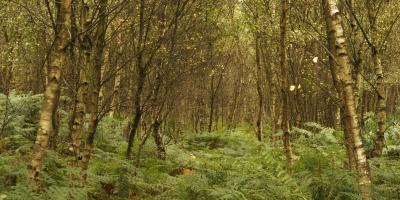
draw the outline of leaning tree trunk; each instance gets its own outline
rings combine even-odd
[[[128,141],[128,145],[126,154],[126,158],[130,160],[134,139],[142,117],[143,113],[141,102],[142,95],[145,84],[146,69],[143,65],[143,50],[144,39],[145,23],[144,19],[145,11],[145,0],[141,0],[140,3],[139,31],[138,40],[136,48],[136,68],[137,76],[136,89],[133,101],[135,114],[133,121],[129,125]]]
[[[291,173],[291,167],[293,163],[293,159],[292,150],[290,142],[289,121],[289,96],[288,92],[289,90],[287,70],[287,51],[286,53],[287,45],[286,39],[287,37],[287,30],[288,14],[289,4],[288,0],[281,0],[281,10],[280,33],[280,77],[281,81],[282,109],[282,123],[281,125],[283,133],[283,141],[287,159],[288,167],[288,172]]]
[[[126,158],[130,160],[131,156],[133,144],[137,130],[139,126],[143,112],[142,113],[141,102],[141,98],[143,90],[144,84],[144,79],[142,75],[141,76],[139,72],[137,87],[134,101],[135,113],[135,115],[133,120],[129,125],[128,144],[126,155]]]
[[[33,181],[34,187],[38,189],[40,185],[39,179],[42,168],[45,152],[48,146],[49,138],[54,130],[53,124],[54,114],[58,107],[60,93],[61,69],[66,65],[66,61],[68,56],[67,47],[70,39],[71,9],[72,4],[71,0],[60,0],[58,3],[58,12],[56,22],[57,26],[55,36],[54,43],[49,64],[50,66],[50,73],[48,73],[48,83],[47,83],[44,95],[44,100],[41,109],[38,129],[29,171],[30,177]]]
[[[355,106],[352,76],[350,63],[347,51],[346,38],[345,38],[340,14],[336,4],[336,0],[322,0],[323,5],[328,6],[327,12],[323,13],[331,18],[329,27],[330,31],[334,32],[335,38],[335,45],[337,54],[336,59],[337,63],[339,66],[339,79],[342,85],[342,97],[348,116],[349,116],[347,120],[349,124],[351,138],[355,153],[357,173],[357,178],[360,195],[365,199],[372,199],[371,188],[371,180],[368,162],[362,142],[360,132],[360,130],[357,113]]]
[[[83,181],[85,181],[87,177],[86,171],[87,171],[89,165],[89,161],[91,157],[94,139],[99,121],[99,98],[101,87],[101,71],[104,61],[104,56],[105,38],[107,27],[107,6],[108,0],[101,0],[99,3],[99,19],[96,30],[95,40],[95,44],[93,65],[91,66],[90,75],[91,75],[89,85],[90,92],[89,93],[90,98],[89,107],[89,118],[87,134],[84,150],[82,154],[81,166],[83,173]]]

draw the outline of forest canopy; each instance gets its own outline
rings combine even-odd
[[[1,0],[0,8],[0,200],[53,199],[105,199],[178,199],[189,200],[336,199],[400,199],[400,50],[400,1],[390,0],[136,0]]]

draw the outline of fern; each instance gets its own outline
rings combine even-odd
[[[343,168],[343,163],[346,159],[343,144],[343,132],[315,123],[307,123],[304,129],[293,128],[293,132],[303,136],[294,141],[294,154],[298,156],[293,167],[293,176],[287,173],[284,149],[276,146],[272,147],[256,140],[253,128],[248,123],[235,130],[204,133],[200,135],[188,134],[181,140],[167,146],[167,160],[161,161],[156,158],[156,145],[151,137],[143,147],[140,165],[136,167],[132,161],[125,159],[126,142],[121,133],[128,121],[107,117],[100,123],[91,161],[89,166],[87,184],[83,187],[79,187],[81,170],[70,166],[72,157],[65,154],[68,144],[67,140],[68,134],[67,120],[69,119],[68,113],[60,110],[61,120],[59,135],[59,144],[57,149],[47,151],[42,177],[44,190],[41,194],[31,192],[27,175],[33,138],[36,127],[36,119],[41,96],[14,96],[10,100],[15,107],[12,113],[14,117],[7,126],[7,134],[0,141],[0,199],[31,199],[35,200],[60,199],[84,200],[99,199],[121,200],[126,199],[147,199],[234,200],[275,200],[285,199],[289,200],[306,199],[359,199],[354,174]],[[399,199],[400,183],[398,179],[400,168],[397,155],[399,145],[396,141],[396,119],[392,118],[394,127],[390,129],[387,139],[389,145],[384,154],[392,156],[382,159],[373,159],[371,163],[374,186],[374,195],[380,199]],[[137,152],[138,144],[142,141],[135,141],[133,152]],[[369,120],[371,131],[375,123],[371,116]]]

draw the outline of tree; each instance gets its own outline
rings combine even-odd
[[[81,36],[79,40],[79,60],[77,64],[79,65],[79,82],[76,100],[71,117],[70,122],[70,131],[72,151],[73,151],[75,158],[74,165],[75,167],[82,158],[80,150],[81,146],[81,139],[84,126],[84,119],[87,95],[88,95],[89,83],[88,76],[91,63],[91,59],[92,43],[90,34],[88,25],[89,26],[90,22],[88,18],[89,12],[89,6],[83,1],[80,7],[80,32]]]
[[[62,0],[57,3],[58,11],[56,21],[56,26],[55,30],[54,43],[49,64],[50,70],[48,74],[48,81],[44,95],[44,99],[40,114],[39,127],[37,134],[30,166],[30,176],[36,188],[39,188],[40,184],[40,174],[42,169],[45,152],[48,146],[49,140],[54,131],[54,118],[58,105],[60,94],[60,90],[61,70],[66,65],[68,57],[67,50],[67,46],[69,45],[70,35],[70,29],[71,23],[70,19],[72,2],[71,0]]]
[[[342,97],[345,107],[345,111],[348,116],[345,120],[346,120],[349,126],[349,132],[351,136],[348,138],[352,144],[351,146],[354,147],[357,172],[357,176],[358,184],[361,196],[366,199],[372,199],[371,192],[371,180],[368,162],[361,140],[359,123],[354,100],[353,82],[351,74],[351,69],[347,49],[346,38],[345,38],[342,26],[341,16],[335,0],[321,0],[324,7],[330,9],[325,9],[325,19],[331,18],[327,22],[329,31],[334,33],[336,53],[335,59],[339,67],[339,78],[342,89]]]
[[[97,128],[100,118],[99,107],[100,99],[99,99],[101,87],[101,76],[102,68],[104,63],[104,59],[105,37],[107,29],[107,12],[108,0],[101,0],[99,3],[99,12],[98,23],[95,35],[95,43],[94,48],[93,63],[90,67],[89,96],[90,102],[88,103],[89,109],[89,118],[87,134],[84,150],[82,154],[81,167],[84,172],[83,179],[85,180],[87,177],[86,172],[88,168],[89,162],[91,157],[94,140],[96,134]]]
[[[288,16],[289,4],[288,0],[281,0],[281,10],[280,33],[280,48],[279,52],[280,60],[280,78],[281,82],[280,86],[281,88],[282,104],[281,102],[282,108],[282,122],[281,126],[283,133],[283,141],[286,153],[286,156],[288,164],[289,173],[291,173],[291,167],[293,163],[293,158],[291,146],[290,141],[289,118],[289,93],[288,95],[289,89],[287,69],[287,54],[286,52],[287,48],[287,44],[286,40]]]
[[[381,63],[380,52],[380,48],[377,44],[377,39],[378,35],[377,30],[377,15],[376,13],[380,10],[376,10],[374,7],[375,4],[369,0],[366,2],[368,19],[369,23],[369,27],[371,32],[370,35],[371,35],[370,39],[366,38],[368,42],[371,52],[371,56],[374,68],[374,72],[376,77],[376,92],[378,97],[377,104],[377,109],[376,113],[378,121],[378,130],[376,134],[376,138],[373,151],[373,156],[382,156],[385,141],[386,121],[386,91],[384,83],[384,76],[383,67]]]

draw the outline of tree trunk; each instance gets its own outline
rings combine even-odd
[[[275,122],[277,121],[276,102],[277,96],[276,98],[277,91],[276,82],[275,84],[274,79],[276,79],[276,73],[274,73],[274,70],[273,63],[270,62],[270,54],[271,54],[267,48],[263,52],[263,48],[260,49],[261,54],[263,57],[265,68],[264,66],[265,76],[267,81],[268,87],[267,93],[269,94],[267,98],[268,100],[268,107],[269,117],[268,121],[270,126],[271,126],[271,131],[270,135],[271,143],[272,145],[273,138],[273,134],[275,134],[276,130],[276,124]]]
[[[108,0],[101,0],[99,3],[99,20],[97,26],[95,38],[94,60],[91,71],[91,78],[89,84],[90,88],[89,119],[86,142],[85,143],[84,151],[82,154],[81,167],[83,171],[83,181],[86,181],[87,176],[86,172],[88,168],[90,159],[91,157],[94,139],[99,121],[99,98],[101,87],[101,70],[103,66],[104,60],[105,37],[107,28],[107,8]]]
[[[214,91],[214,75],[212,75],[211,78],[211,87],[210,91],[211,89],[210,98],[210,107],[209,116],[208,131],[209,133],[212,132],[213,123],[214,117],[215,99],[215,95],[216,95]]]
[[[363,88],[363,78],[362,76],[364,72],[363,70],[362,61],[362,37],[360,37],[360,31],[353,12],[353,2],[352,0],[348,0],[349,11],[350,13],[348,17],[350,21],[350,27],[352,43],[352,49],[354,50],[353,55],[354,76],[355,82],[354,86],[354,91],[355,105],[357,112],[360,112],[360,106],[359,106],[362,98]]]
[[[384,79],[383,66],[382,66],[379,54],[379,48],[381,48],[377,46],[377,37],[379,33],[377,31],[377,17],[375,13],[377,12],[373,6],[375,5],[369,0],[366,1],[368,12],[368,18],[370,26],[371,37],[371,41],[370,45],[372,61],[373,61],[374,70],[376,78],[376,82],[375,86],[377,98],[376,107],[376,111],[375,111],[378,123],[378,130],[376,134],[372,156],[377,157],[382,156],[383,150],[385,144],[385,140],[384,136],[386,129],[386,120],[387,116],[386,111],[386,89],[384,83]]]
[[[280,72],[281,84],[282,106],[282,121],[281,125],[283,133],[283,140],[288,166],[288,171],[291,175],[291,167],[293,163],[293,159],[292,150],[290,142],[289,121],[289,96],[288,92],[289,90],[287,70],[287,42],[286,42],[288,15],[289,4],[288,0],[281,0],[281,4],[280,39]]]
[[[79,61],[80,69],[79,76],[79,83],[77,96],[74,111],[71,118],[72,123],[70,129],[70,133],[72,144],[72,151],[74,155],[75,159],[73,165],[77,166],[78,162],[82,159],[80,151],[82,133],[84,124],[85,107],[86,103],[86,99],[88,92],[88,76],[87,78],[88,69],[90,69],[90,63],[91,51],[92,47],[91,45],[90,36],[87,29],[88,21],[87,23],[88,18],[87,17],[89,8],[86,3],[81,6],[81,23],[80,21],[81,28],[80,32],[85,33],[81,39]]]
[[[235,119],[238,108],[238,103],[240,96],[242,88],[242,86],[241,79],[239,78],[240,79],[235,81],[234,94],[233,101],[231,105],[231,109],[229,113],[228,120],[228,130],[234,129],[236,125],[235,123]]]
[[[347,167],[352,171],[356,171],[356,162],[355,158],[356,156],[354,150],[354,146],[352,140],[352,138],[350,132],[351,128],[349,122],[350,117],[348,113],[346,111],[344,104],[342,105],[340,109],[341,122],[343,127],[345,144],[348,160]]]
[[[342,86],[340,82],[339,73],[339,67],[336,59],[337,55],[337,51],[335,45],[335,31],[332,31],[333,27],[332,26],[332,18],[328,14],[330,13],[329,6],[328,2],[324,0],[322,6],[325,14],[324,14],[326,25],[327,40],[329,52],[329,65],[333,82],[335,88],[339,99],[343,99],[342,94],[343,96],[343,90]],[[350,132],[351,128],[349,122],[350,117],[347,112],[343,101],[338,104],[339,110],[339,115],[340,121],[342,125],[344,133],[346,151],[348,159],[348,165],[349,169],[355,171],[356,169],[356,164],[354,148],[352,136]]]
[[[143,91],[144,81],[144,80],[140,74],[138,78],[137,88],[135,96],[134,105],[135,103],[135,115],[133,120],[130,125],[128,139],[128,145],[126,154],[126,158],[128,159],[132,158],[131,157],[132,148],[135,136],[141,120],[142,115],[141,102],[141,96]]]
[[[119,99],[120,88],[121,78],[121,73],[119,70],[116,75],[115,80],[112,97],[111,110],[109,115],[112,117],[114,117],[116,111],[118,111],[120,102]]]
[[[341,17],[335,0],[322,0],[323,5],[328,8],[324,13],[326,15],[330,17],[329,25],[329,30],[333,32],[335,37],[335,46],[337,54],[336,59],[337,63],[339,66],[339,79],[342,85],[342,96],[347,114],[349,115],[349,119],[344,119],[349,123],[350,133],[356,157],[357,178],[360,194],[364,199],[372,199],[371,188],[371,181],[368,162],[362,142],[360,134],[360,129],[354,99],[353,83],[351,74],[351,70],[344,33],[341,23]]]
[[[52,115],[53,116],[52,123],[53,130],[52,133],[49,138],[49,148],[53,150],[56,150],[57,146],[59,132],[60,124],[60,116],[56,109],[55,109]]]
[[[144,137],[141,142],[138,148],[138,150],[136,154],[135,163],[136,169],[140,167],[140,159],[143,148],[148,138],[149,134],[147,131],[147,130],[146,128],[144,135]],[[136,175],[136,172],[135,173]]]
[[[269,50],[267,49],[263,51],[263,48],[260,48],[260,52],[262,56],[264,63],[264,69],[267,85],[267,93],[270,94],[266,97],[268,102],[268,103],[265,104],[269,106],[266,107],[266,113],[269,113],[268,118],[269,125],[271,126],[271,133],[270,138],[272,138],[272,134],[274,134],[276,130],[276,122],[275,124],[276,118],[276,84],[273,80],[276,75],[276,74],[273,73],[273,65],[270,61],[271,58]],[[265,41],[264,44],[263,42],[261,46],[262,46],[266,45]]]
[[[379,157],[382,156],[383,150],[385,143],[385,139],[384,135],[386,130],[386,90],[384,84],[384,80],[383,69],[378,53],[378,51],[375,46],[372,49],[372,57],[374,65],[375,70],[374,68],[376,79],[376,90],[378,98],[377,103],[377,109],[376,113],[378,124],[378,129],[375,140],[373,152],[373,156]]]
[[[145,23],[144,18],[145,4],[145,0],[140,0],[140,15],[138,43],[136,49],[136,62],[137,78],[136,76],[137,81],[136,92],[133,101],[135,112],[135,116],[133,120],[130,124],[128,139],[128,145],[126,154],[126,158],[130,160],[131,156],[132,148],[135,136],[140,123],[143,112],[142,109],[141,100],[145,82],[145,77],[146,73],[143,64],[143,51],[144,29]]]
[[[48,82],[46,85],[43,104],[42,104],[39,122],[39,126],[33,151],[29,172],[35,188],[39,189],[40,185],[39,178],[42,169],[43,161],[50,137],[53,131],[53,124],[54,114],[58,107],[60,92],[60,88],[61,72],[66,63],[66,60],[68,56],[67,47],[70,35],[71,13],[71,0],[62,0],[58,2],[59,10],[56,21],[57,29],[55,34],[54,45],[49,63],[50,67],[50,73],[48,73]]]
[[[161,122],[157,120],[155,120],[152,126],[152,132],[154,139],[155,142],[157,147],[157,157],[161,160],[165,160],[166,158],[166,153],[165,146],[163,142],[162,137],[160,133],[160,128]]]
[[[258,98],[258,110],[256,124],[256,131],[257,139],[260,141],[264,140],[263,139],[262,126],[263,106],[263,100],[262,81],[262,73],[260,55],[259,36],[259,32],[255,33],[255,41],[256,61],[256,83]],[[258,23],[258,18],[257,21]]]
[[[5,62],[6,66],[0,66],[0,93],[6,94],[4,114],[2,112],[3,118],[3,119],[1,123],[0,132],[0,138],[1,140],[4,135],[5,131],[5,129],[10,121],[9,120],[9,115],[10,115],[9,111],[11,106],[10,103],[10,96],[11,86],[13,75],[13,61],[7,61],[9,62]],[[6,31],[4,31],[5,44],[9,46],[9,37]],[[12,48],[8,53],[8,54],[12,54]]]

